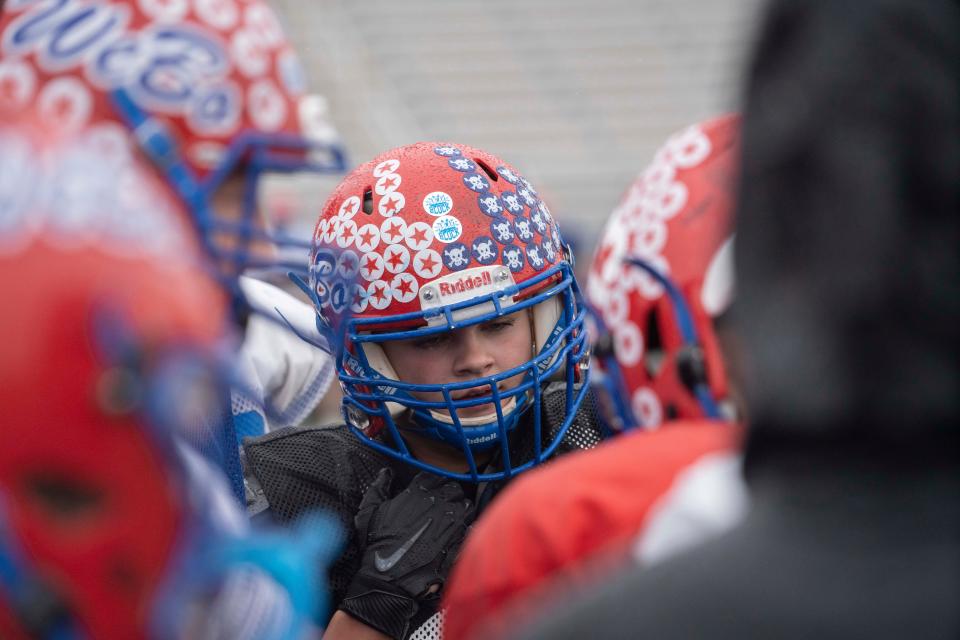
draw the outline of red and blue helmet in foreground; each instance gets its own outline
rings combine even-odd
[[[196,236],[155,174],[135,164],[122,164],[82,135],[68,140],[47,138],[45,127],[26,122],[0,129],[0,292],[10,303],[0,318],[0,331],[10,338],[0,345],[0,408],[4,415],[0,461],[0,637],[186,637],[191,607],[222,596],[221,585],[253,567],[259,584],[272,585],[274,595],[257,621],[268,637],[296,637],[317,592],[312,565],[299,555],[297,543],[250,537],[229,517],[232,500],[223,477],[183,443],[189,432],[222,413],[227,394],[217,356],[227,322],[228,298],[200,264],[205,261]]]
[[[181,0],[166,2],[139,0],[58,0],[50,2],[8,0],[0,17],[0,118],[5,120],[32,112],[46,128],[74,132],[85,130],[103,146],[124,147],[149,158],[157,174],[190,215],[204,247],[219,268],[223,282],[240,301],[244,300],[235,278],[243,269],[276,266],[277,255],[269,246],[291,244],[306,252],[310,242],[282,237],[267,230],[261,218],[266,177],[275,173],[343,172],[346,163],[338,137],[329,121],[324,98],[306,93],[303,71],[273,11],[261,0]],[[234,187],[236,175],[243,175],[242,188]],[[217,199],[228,189],[238,191],[222,200]]]
[[[463,145],[425,142],[390,150],[351,172],[327,200],[315,231],[309,282],[320,319],[339,327],[342,349],[338,356],[338,373],[344,392],[343,408],[347,423],[366,444],[386,454],[431,471],[459,479],[478,481],[506,477],[534,466],[552,453],[574,416],[586,390],[587,362],[583,318],[570,258],[556,222],[532,185],[513,167],[489,153]],[[388,341],[423,338],[486,322],[517,311],[528,315],[534,344],[522,366],[490,375],[446,384],[414,384],[399,379],[381,344]],[[461,451],[470,469],[465,473],[453,473],[412,456],[402,434],[407,428]],[[544,443],[539,404],[542,387],[552,379],[568,383],[564,421]],[[525,414],[531,415],[537,450],[530,460],[510,460],[508,437]],[[500,451],[502,469],[488,472],[478,469],[474,455],[494,449]],[[465,409],[482,405],[494,407],[488,415],[460,416]],[[522,382],[509,389],[504,381],[522,374]],[[423,400],[425,394],[440,395],[440,400]]]
[[[714,329],[714,319],[727,309],[733,297],[733,208],[739,137],[739,117],[731,115],[692,126],[672,136],[657,153],[652,163],[632,184],[609,219],[595,253],[586,288],[587,299],[595,313],[598,329],[594,352],[598,387],[602,404],[614,430],[639,426],[651,429],[671,419],[731,417],[727,376]]]

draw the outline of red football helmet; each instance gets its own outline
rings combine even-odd
[[[170,473],[165,434],[182,418],[204,417],[221,394],[194,384],[208,378],[182,376],[200,370],[186,365],[197,347],[207,349],[223,337],[228,302],[221,288],[197,264],[204,258],[195,236],[154,174],[140,166],[119,164],[83,138],[43,144],[35,127],[0,128],[0,296],[9,303],[0,318],[0,396],[3,417],[3,440],[0,451],[0,555],[15,550],[30,577],[0,587],[5,614],[0,616],[0,636],[13,617],[42,637],[68,617],[78,632],[94,637],[141,637],[146,635],[151,601],[184,534],[185,502],[175,474]]]
[[[298,61],[271,9],[261,0],[61,0],[57,2],[7,2],[0,20],[0,118],[7,119],[27,111],[35,112],[45,126],[73,131],[86,130],[103,144],[139,149],[149,157],[160,176],[188,209],[205,244],[227,276],[235,276],[242,268],[262,265],[266,258],[256,242],[266,239],[259,218],[261,178],[267,172],[343,171],[345,160],[322,97],[305,93],[305,80]],[[224,183],[241,170],[245,179],[242,194],[230,184],[230,205],[213,204]],[[306,252],[306,238],[298,244]]]
[[[420,143],[391,150],[352,171],[328,199],[315,231],[310,285],[320,316],[326,318],[350,311],[343,332],[346,350],[338,359],[346,419],[366,443],[387,454],[440,474],[450,473],[409,456],[392,415],[409,408],[419,432],[462,450],[472,469],[459,479],[492,479],[474,470],[472,453],[499,447],[506,453],[506,434],[515,427],[521,414],[537,404],[541,385],[553,376],[568,381],[571,395],[564,420],[532,462],[503,461],[506,476],[530,467],[552,453],[575,414],[586,386],[573,390],[586,368],[582,309],[576,304],[577,290],[567,249],[555,221],[531,184],[510,165],[486,152],[460,144]],[[529,308],[534,344],[525,364],[519,369],[457,383],[418,386],[400,380],[379,343],[436,334],[486,321]],[[482,416],[458,417],[458,408],[494,404],[498,411]],[[455,400],[451,394],[478,387],[484,397]],[[443,402],[417,401],[413,393],[445,393]],[[523,373],[523,384],[506,392],[503,381]],[[380,437],[385,426],[390,436]]]
[[[726,375],[712,322],[730,303],[733,290],[732,255],[732,211],[740,119],[733,114],[693,126],[671,137],[657,153],[652,164],[633,183],[609,219],[594,257],[586,289],[588,301],[597,314],[600,335],[595,346],[596,361],[605,385],[612,385],[605,402],[620,427],[653,427],[674,418],[722,417],[728,393]]]

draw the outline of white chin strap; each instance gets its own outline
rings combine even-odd
[[[489,424],[497,421],[497,412],[494,410],[486,414],[469,417],[458,417],[461,426],[466,427],[472,427]],[[517,403],[516,396],[512,396],[507,400],[501,402],[501,411],[502,415],[506,416],[516,408]],[[453,425],[454,423],[452,418],[448,413],[430,410],[431,417],[440,422]]]

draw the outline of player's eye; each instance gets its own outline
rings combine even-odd
[[[450,333],[441,333],[417,339],[412,341],[412,345],[416,348],[425,350],[438,348],[448,343],[450,337]]]
[[[505,317],[482,324],[482,330],[489,333],[495,333],[503,331],[508,328],[512,327],[515,323],[515,319],[507,317]]]

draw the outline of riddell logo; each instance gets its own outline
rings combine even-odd
[[[470,445],[483,443],[492,441],[498,438],[498,433],[492,433],[483,436],[479,436],[474,438],[467,438],[467,441]]]
[[[479,275],[471,277],[462,278],[452,282],[442,282],[438,284],[439,291],[441,296],[447,296],[475,289],[483,286],[492,284],[492,280],[490,272],[486,271]]]

